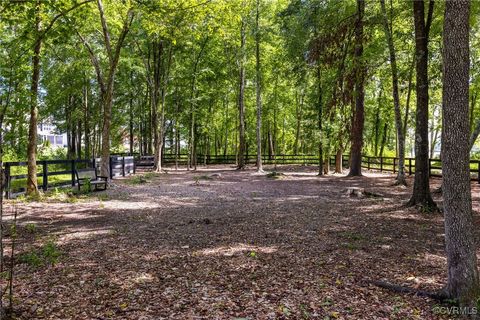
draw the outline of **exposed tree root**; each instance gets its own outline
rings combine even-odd
[[[394,186],[403,186],[407,187],[408,185],[405,178],[400,178],[400,180],[397,176],[393,185]]]
[[[414,207],[421,213],[435,213],[440,212],[440,211],[437,205],[434,201],[431,201],[417,202],[413,197],[406,203],[405,207]]]
[[[378,287],[386,289],[394,292],[408,294],[413,294],[417,296],[423,297],[427,297],[441,302],[451,302],[449,297],[443,291],[437,292],[433,292],[415,289],[410,287],[402,286],[382,281],[374,281],[371,283]]]

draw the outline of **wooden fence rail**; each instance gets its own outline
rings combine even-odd
[[[399,158],[395,157],[384,157],[362,156],[362,168],[376,171],[397,173],[399,166]],[[317,165],[319,160],[317,155],[278,155],[271,157],[267,155],[262,155],[262,162],[265,164],[292,164]],[[238,161],[236,155],[197,155],[197,164],[202,164],[206,165],[213,164],[234,164]],[[440,159],[429,159],[429,175],[433,177],[441,177],[441,165],[442,163]],[[470,161],[471,176],[472,180],[477,180],[480,184],[480,160],[474,159]],[[405,158],[405,173],[412,176],[415,172],[415,158]],[[175,155],[166,154],[163,158],[163,164],[169,164],[175,163]],[[178,165],[186,165],[188,160],[188,154],[180,154],[177,159]],[[256,155],[248,155],[245,159],[247,164],[256,164]],[[349,156],[342,156],[342,167],[347,168],[349,165]],[[329,165],[334,167],[336,159],[334,155],[329,158]],[[153,166],[153,157],[151,157],[152,163]]]
[[[100,168],[100,158],[94,159],[60,160],[45,160],[37,161],[37,166],[42,167],[38,171],[37,177],[41,179],[40,188],[45,191],[52,187],[67,185],[75,186],[75,170],[85,168]],[[153,156],[125,155],[111,155],[109,163],[111,179],[120,176],[124,176],[135,173],[137,166],[153,167]],[[19,180],[26,180],[27,176],[21,168],[27,166],[27,162],[4,162],[4,187],[6,198],[10,198],[13,193],[24,192],[26,188],[13,185]],[[376,171],[398,173],[399,159],[395,157],[382,157],[362,156],[362,168]],[[284,165],[292,164],[311,165],[318,165],[318,155],[282,155],[273,156],[262,155],[263,163],[269,165],[273,164]],[[237,161],[237,155],[197,155],[196,160],[198,165],[227,164],[234,165]],[[164,154],[162,163],[168,165],[176,164],[185,166],[188,162],[188,154],[182,154],[176,155]],[[429,159],[429,176],[441,177],[441,159]],[[480,160],[470,160],[471,178],[480,182]],[[415,171],[415,158],[405,158],[405,168],[406,174],[413,175]],[[246,164],[256,164],[256,154],[245,156]],[[347,168],[349,164],[349,156],[342,156],[342,167]],[[330,165],[334,167],[336,159],[334,155],[328,159]],[[49,177],[55,177],[64,176],[56,181],[49,181]]]
[[[39,188],[45,191],[52,187],[64,186],[68,185],[75,186],[76,183],[75,170],[80,170],[86,168],[99,168],[101,163],[99,158],[94,159],[55,160],[43,160],[37,161],[37,167],[42,167],[37,169],[37,177],[41,179],[41,183],[38,183]],[[12,194],[25,192],[27,174],[18,172],[26,172],[25,167],[27,167],[27,162],[4,162],[4,190],[6,199],[11,198]],[[133,156],[111,156],[109,161],[110,171],[110,177],[112,178],[120,176],[124,176],[135,173],[135,164]],[[59,179],[49,179],[49,177],[59,177]]]

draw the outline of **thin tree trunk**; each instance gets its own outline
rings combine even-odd
[[[413,72],[415,67],[416,55],[417,54],[414,54],[412,60],[411,66],[410,67],[408,84],[407,93],[406,105],[405,112],[403,128],[403,132],[406,140],[407,134],[407,130],[409,115],[410,104],[412,87],[413,77]]]
[[[246,165],[245,160],[246,147],[245,124],[245,105],[244,101],[245,89],[245,74],[246,54],[245,50],[246,42],[246,26],[245,17],[242,17],[240,29],[240,37],[241,41],[240,48],[240,58],[239,65],[240,63],[239,78],[239,92],[238,99],[239,121],[239,136],[238,159],[238,169],[244,169]]]
[[[362,161],[362,154],[364,123],[364,97],[365,67],[363,61],[363,19],[365,8],[365,0],[357,0],[357,20],[355,30],[355,50],[354,54],[355,68],[355,115],[352,130],[352,138],[351,155],[349,176],[362,176],[362,171],[361,165]]]
[[[131,97],[129,101],[129,152],[132,157],[134,153],[134,128],[133,109],[133,98]]]
[[[428,40],[429,32],[433,11],[433,0],[430,0],[429,11],[427,21],[425,24],[424,4],[424,0],[413,1],[415,32],[416,71],[416,94],[417,98],[415,140],[415,171],[413,193],[408,205],[421,207],[425,211],[431,211],[435,209],[436,205],[431,196],[429,185],[429,161],[428,124],[428,104],[429,100],[428,87]]]
[[[256,93],[257,123],[256,129],[257,151],[257,159],[256,163],[257,167],[257,172],[263,172],[262,157],[262,143],[261,139],[262,117],[262,110],[261,87],[261,72],[260,49],[260,30],[259,26],[260,10],[260,0],[256,0],[256,30],[255,34],[256,50]]]
[[[469,31],[470,1],[446,1],[443,44],[443,112],[442,163],[445,228],[445,238],[448,274],[448,281],[445,289],[448,296],[458,301],[461,307],[477,308],[478,304],[477,300],[480,292],[480,286],[477,265],[476,244],[473,226],[469,158],[469,90]]]
[[[335,173],[343,173],[343,151],[341,146],[341,144],[337,150],[335,158]]]
[[[389,49],[391,70],[392,74],[392,84],[394,107],[395,121],[397,137],[398,155],[399,160],[398,163],[398,171],[396,179],[396,184],[406,185],[405,172],[405,140],[402,123],[398,84],[398,76],[396,58],[396,53],[393,41],[392,34],[393,30],[391,30],[388,23],[388,19],[385,6],[385,0],[380,0],[383,19],[383,23]]]
[[[379,156],[382,157],[383,157],[384,153],[384,148],[387,140],[388,132],[388,124],[389,123],[385,122],[383,130],[382,140],[380,146]]]
[[[42,36],[40,33],[41,15],[40,11],[41,1],[37,1],[35,7],[35,25],[36,39],[32,59],[32,77],[30,93],[30,115],[29,128],[27,152],[28,166],[27,181],[27,195],[34,195],[38,193],[37,184],[37,171],[36,158],[37,136],[38,110],[38,92],[40,72],[40,58],[42,43]]]
[[[77,125],[77,133],[76,140],[77,138],[76,144],[77,152],[76,150],[76,155],[77,159],[79,159],[81,158],[81,154],[82,130],[82,121],[80,120],[78,120]]]
[[[376,158],[378,155],[378,148],[380,129],[380,115],[381,101],[383,89],[383,85],[382,87],[381,85],[378,98],[377,111],[376,109],[375,120],[374,139],[374,154]]]
[[[84,88],[83,92],[84,96],[83,102],[84,100],[84,128],[85,150],[85,157],[86,159],[90,159],[91,153],[90,147],[91,149],[90,132],[89,111],[89,106],[88,95],[89,91],[88,84],[88,80],[86,79]]]
[[[320,62],[317,60],[317,88],[318,102],[317,100],[318,106],[318,127],[319,135],[318,148],[319,152],[318,171],[318,175],[321,176],[324,174],[324,170],[323,165],[324,161],[323,148],[323,141],[322,120],[323,114],[323,94],[322,90]],[[329,168],[327,167],[326,172],[328,174]]]

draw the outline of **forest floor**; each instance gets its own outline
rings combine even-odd
[[[317,176],[315,167],[278,167],[285,175],[274,177],[256,174],[254,170],[236,171],[229,167],[212,166],[195,172],[169,169],[166,174],[149,174],[116,180],[110,189],[76,201],[7,202],[6,212],[9,216],[17,208],[19,224],[14,287],[14,308],[17,319],[349,319],[446,319],[451,317],[440,313],[436,301],[412,295],[395,293],[373,286],[371,281],[381,280],[425,290],[439,290],[446,279],[442,215],[421,213],[401,206],[408,200],[412,188],[392,187],[393,175],[369,172],[360,178],[350,178],[340,175]],[[378,196],[349,197],[344,190],[349,187],[360,187]],[[472,184],[474,190],[475,224],[479,225],[479,186]],[[441,180],[432,180],[432,188],[438,187]]]

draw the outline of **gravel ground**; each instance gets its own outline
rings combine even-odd
[[[381,280],[425,290],[439,290],[446,280],[442,214],[422,214],[402,206],[408,199],[411,189],[392,185],[393,175],[369,172],[360,178],[348,178],[343,175],[316,176],[314,167],[278,167],[284,174],[274,178],[248,170],[236,171],[229,167],[212,166],[195,172],[169,169],[163,174],[151,174],[115,180],[110,189],[76,201],[53,201],[30,203],[7,203],[7,213],[11,214],[14,205],[18,210],[19,234],[14,295],[14,310],[17,319],[359,319],[446,319],[450,316],[438,314],[436,301],[412,295],[398,294],[373,286],[372,281]],[[25,254],[41,251],[48,242],[55,242],[61,255],[56,263],[46,263],[36,266],[25,262]],[[365,188],[370,197],[349,197],[345,191],[349,187]],[[474,186],[474,208],[479,210],[478,186]],[[440,180],[432,180],[432,189],[439,186]],[[476,225],[480,222],[475,212]]]

